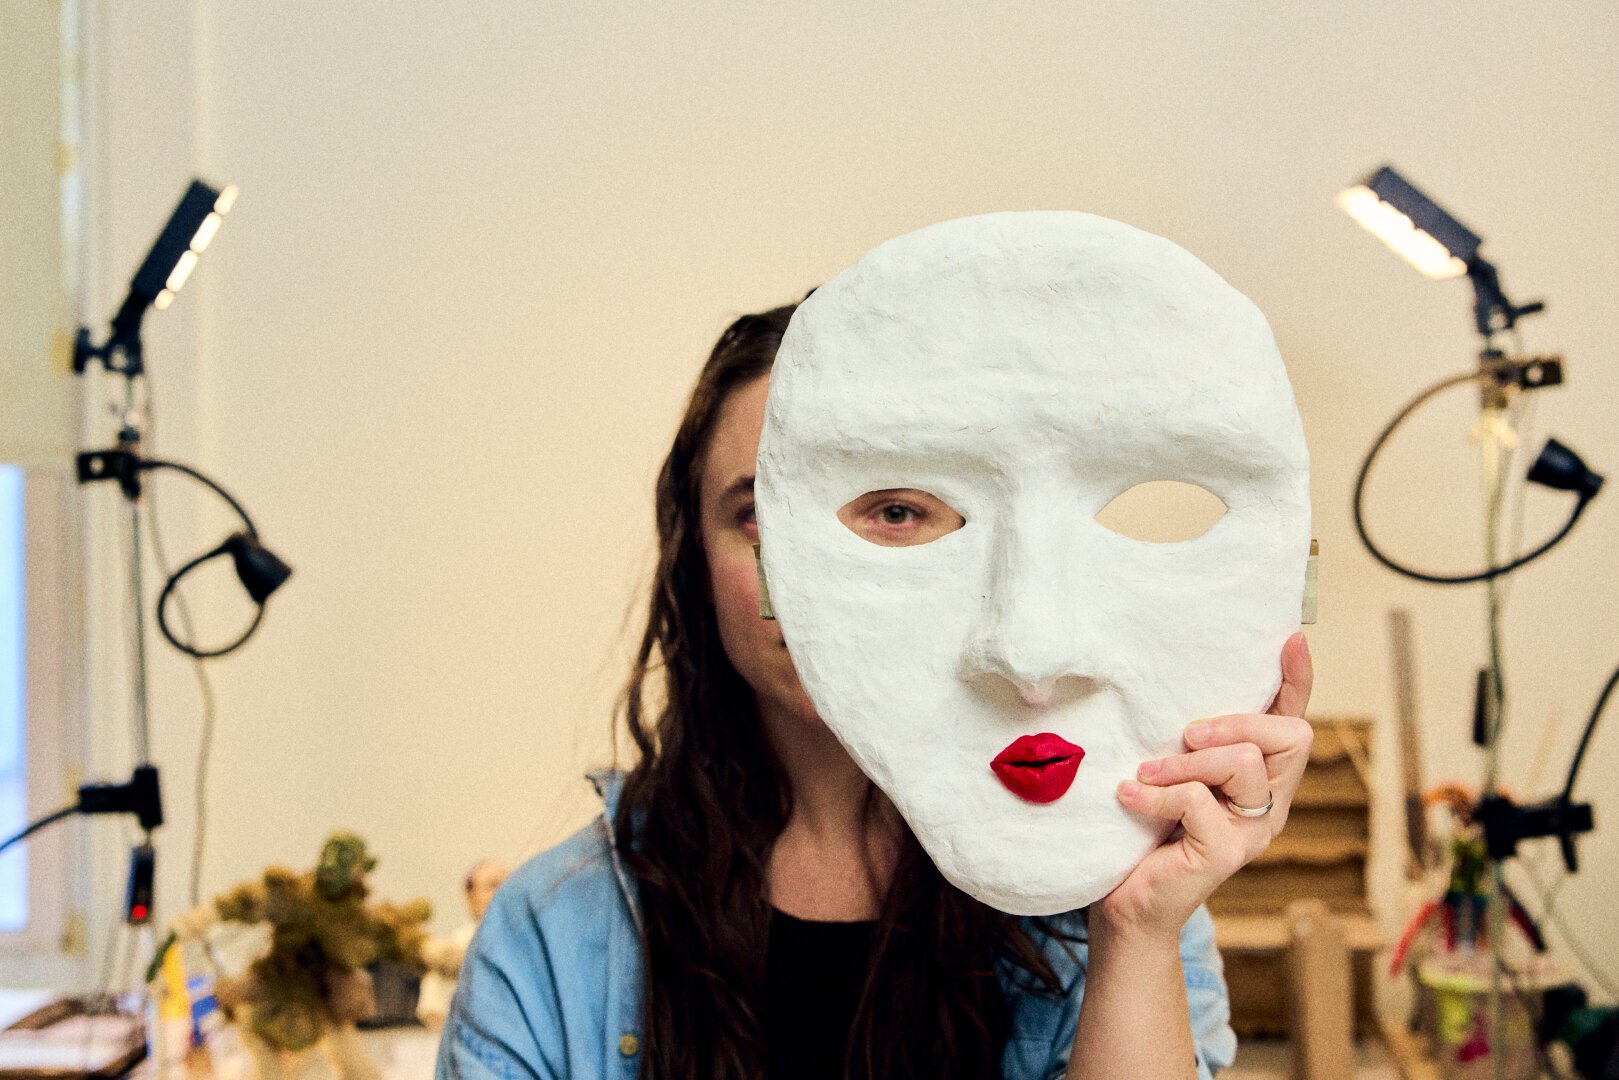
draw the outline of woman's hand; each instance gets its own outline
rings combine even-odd
[[[1137,781],[1122,782],[1117,796],[1126,809],[1179,823],[1170,840],[1147,856],[1115,891],[1091,907],[1092,934],[1175,939],[1192,912],[1227,878],[1264,851],[1285,824],[1293,797],[1304,771],[1314,733],[1302,716],[1312,691],[1313,669],[1307,643],[1302,632],[1289,638],[1282,650],[1283,683],[1267,713],[1231,715],[1195,722],[1184,733],[1187,752],[1142,764]],[[1260,808],[1272,802],[1268,815],[1243,817],[1229,807]]]

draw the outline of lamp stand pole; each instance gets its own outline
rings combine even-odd
[[[103,480],[116,480],[128,509],[130,534],[129,599],[134,629],[134,655],[132,659],[133,719],[136,764],[132,780],[126,785],[93,785],[80,791],[79,811],[85,813],[134,812],[143,834],[132,850],[123,912],[127,924],[148,924],[155,916],[155,849],[152,832],[163,820],[158,772],[151,762],[149,669],[144,602],[144,555],[140,468],[143,417],[135,383],[144,371],[138,331],[115,336],[99,349],[90,346],[86,329],[79,330],[74,369],[82,375],[92,359],[99,359],[108,370],[124,377],[123,406],[115,450],[79,453],[75,460],[77,478],[81,485]]]
[[[1500,532],[1504,472],[1503,459],[1514,436],[1507,419],[1503,392],[1488,382],[1483,389],[1484,400],[1479,423],[1485,508],[1484,526],[1486,568],[1499,566]],[[1486,581],[1488,668],[1484,707],[1485,764],[1484,797],[1497,795],[1500,777],[1500,737],[1504,716],[1504,690],[1501,621],[1501,578],[1495,576]],[[1499,859],[1489,859],[1491,885],[1487,903],[1486,919],[1490,961],[1490,982],[1488,1002],[1488,1031],[1493,1080],[1505,1080],[1504,1036],[1505,1032],[1502,987],[1504,912],[1504,865]]]
[[[144,612],[143,536],[141,514],[141,490],[137,482],[132,491],[125,492],[131,532],[131,554],[129,575],[132,611],[135,631],[134,690],[134,712],[137,765],[150,765],[150,728],[147,639]],[[136,406],[133,375],[125,379],[125,407],[118,442],[118,449],[138,456],[141,448],[140,414]]]

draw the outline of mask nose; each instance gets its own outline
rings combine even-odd
[[[1087,593],[1078,580],[1077,551],[1071,539],[1052,537],[1049,527],[1003,529],[994,549],[985,597],[964,653],[964,674],[971,681],[1009,682],[1025,705],[1044,709],[1059,697],[1083,696],[1109,681],[1102,670],[1100,644]]]
[[[1032,708],[1043,708],[1050,704],[1055,694],[1058,684],[1059,678],[1053,677],[1029,681],[1025,679],[1012,678],[1022,701]]]

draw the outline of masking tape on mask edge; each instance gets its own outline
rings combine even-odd
[[[760,550],[760,544],[754,544],[753,548],[755,556],[758,585],[760,617],[766,620],[774,620],[775,617],[769,596]]]
[[[1311,539],[1306,569],[1301,621],[1302,625],[1314,625],[1317,621],[1318,589],[1318,565],[1319,545],[1317,539]]]

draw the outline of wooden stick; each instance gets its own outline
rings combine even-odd
[[[1393,664],[1405,796],[1406,830],[1410,856],[1407,866],[1407,878],[1414,880],[1422,876],[1427,855],[1426,817],[1422,801],[1422,767],[1419,728],[1419,708],[1414,653],[1414,642],[1409,611],[1397,607],[1388,613],[1388,625]]]
[[[1353,1080],[1354,1066],[1352,981],[1348,943],[1344,925],[1331,915],[1320,899],[1290,903],[1286,912],[1290,930],[1288,967],[1293,1013],[1293,1077],[1297,1080]]]

